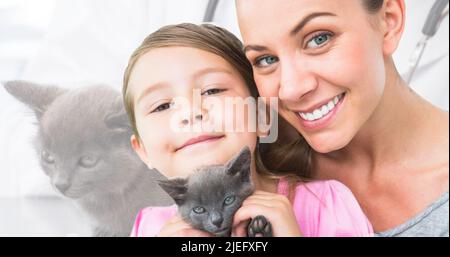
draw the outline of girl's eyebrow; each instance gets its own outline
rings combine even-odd
[[[229,70],[225,68],[215,67],[209,67],[200,70],[194,73],[193,77],[196,79],[210,73],[225,73],[229,75],[233,75],[233,73]]]
[[[167,84],[165,83],[156,83],[158,84],[151,85],[146,88],[139,96],[136,102],[137,105],[143,99],[150,94],[156,91],[161,90],[167,86]]]
[[[202,69],[194,73],[193,78],[196,79],[211,73],[224,73],[229,75],[233,75],[233,73],[229,70],[225,68],[215,67],[208,67],[203,69]],[[142,93],[141,93],[136,101],[136,105],[137,104],[143,99],[150,94],[156,91],[163,90],[161,89],[167,88],[168,83],[162,82],[148,86]]]

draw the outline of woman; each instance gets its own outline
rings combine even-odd
[[[448,113],[438,109],[410,90],[397,71],[392,56],[398,46],[404,28],[405,14],[404,0],[351,0],[341,1],[319,0],[281,0],[238,0],[237,5],[239,24],[244,43],[244,50],[253,67],[256,84],[261,95],[265,97],[280,97],[279,112],[305,139],[314,151],[311,156],[312,177],[316,179],[336,179],[348,186],[353,192],[379,235],[424,236],[449,236],[448,203],[448,188],[449,176]]]

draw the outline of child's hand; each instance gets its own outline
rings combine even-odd
[[[213,236],[213,235],[204,231],[199,230],[192,228],[192,226],[185,221],[177,214],[176,216],[166,222],[166,223],[158,234],[157,237],[209,237]]]
[[[245,200],[240,208],[235,214],[233,222],[233,230],[232,235],[240,237],[247,237],[247,227],[249,220],[259,215],[265,216],[272,226],[273,236],[276,237],[291,237],[302,236],[293,211],[292,206],[287,197],[279,194],[270,193],[262,191],[256,191]]]

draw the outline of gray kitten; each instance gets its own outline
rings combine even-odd
[[[54,86],[38,85],[23,81],[6,82],[5,87],[8,92],[33,110],[38,122],[38,133],[35,139],[35,148],[39,156],[42,168],[51,180],[52,185],[65,196],[74,200],[86,212],[93,222],[95,236],[129,236],[136,216],[139,210],[147,206],[164,205],[169,205],[173,203],[172,199],[157,185],[156,180],[164,177],[154,170],[150,171],[134,152],[130,144],[130,138],[132,131],[122,101],[120,93],[107,86],[94,86],[72,90],[68,90]]]
[[[187,178],[177,178],[163,181],[159,181],[160,186],[173,198],[179,208],[179,212],[183,219],[197,229],[206,231],[218,236],[230,236],[234,214],[241,206],[243,201],[254,192],[254,187],[251,180],[250,163],[251,165],[251,152],[247,146],[241,152],[224,165],[215,165],[202,167],[197,170]],[[252,237],[257,236],[267,237],[272,236],[271,225],[264,216],[260,215],[251,220],[248,226],[248,236]]]

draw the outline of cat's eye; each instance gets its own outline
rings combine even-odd
[[[193,211],[198,214],[201,214],[205,212],[206,211],[205,208],[204,208],[200,206],[193,208]]]
[[[229,196],[225,198],[224,203],[226,205],[228,205],[232,204],[235,200],[235,196]]]
[[[55,158],[47,151],[46,150],[42,150],[41,153],[41,157],[45,162],[49,164],[53,164],[55,162]]]
[[[92,155],[88,155],[86,156],[82,156],[84,157],[80,158],[79,163],[82,167],[89,168],[93,167],[97,164],[98,160],[99,159]]]

